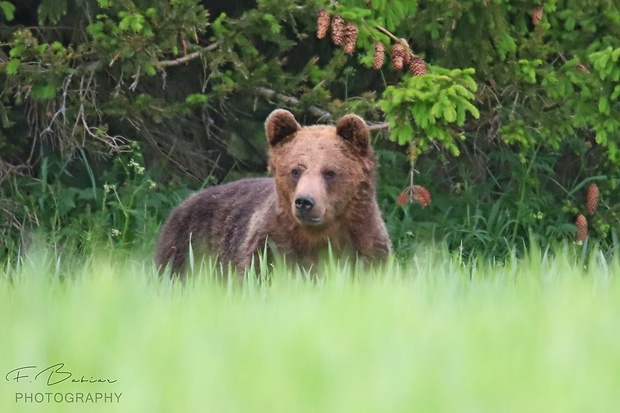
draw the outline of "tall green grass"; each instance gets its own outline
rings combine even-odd
[[[533,250],[527,257],[494,264],[472,261],[464,263],[456,256],[431,248],[419,251],[409,262],[391,262],[380,268],[364,268],[354,265],[328,263],[316,278],[278,266],[263,282],[250,277],[243,285],[216,279],[209,266],[182,285],[157,278],[148,258],[111,253],[99,256],[65,256],[42,248],[0,271],[0,411],[7,412],[382,412],[612,412],[620,407],[620,264],[594,251],[586,261],[565,249],[555,253]],[[62,383],[46,386],[47,373],[32,381],[4,375],[16,367],[35,366],[27,375],[59,363],[76,377],[111,379],[116,383]],[[34,402],[35,394],[122,393],[118,402],[78,403]],[[33,402],[15,401],[19,394],[33,394]]]

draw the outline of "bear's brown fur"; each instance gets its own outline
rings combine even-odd
[[[347,115],[340,119],[335,127],[323,125],[301,127],[290,112],[276,109],[266,120],[266,133],[269,144],[269,169],[275,178],[251,178],[205,189],[192,195],[174,210],[163,227],[156,248],[156,264],[162,268],[169,264],[172,272],[183,276],[191,244],[192,250],[216,254],[221,263],[230,263],[241,270],[247,267],[264,250],[266,242],[287,259],[304,265],[315,264],[329,242],[336,254],[352,251],[365,260],[384,259],[390,251],[391,244],[376,201],[375,177],[377,166],[375,154],[370,145],[369,132],[365,122],[356,115]]]

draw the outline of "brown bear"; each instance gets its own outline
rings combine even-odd
[[[275,178],[248,178],[201,190],[191,196],[174,209],[161,231],[156,248],[156,264],[162,269],[169,265],[171,271],[183,277],[191,244],[192,251],[217,255],[220,263],[231,264],[239,270],[245,269],[267,248],[285,256],[287,261],[307,265],[316,264],[320,255],[330,244],[334,254],[350,252],[365,260],[385,259],[391,249],[391,243],[376,200],[376,156],[370,145],[369,131],[364,121],[356,115],[345,115],[333,126],[321,125],[301,127],[290,112],[280,109],[270,113],[265,125],[269,147],[269,170]]]

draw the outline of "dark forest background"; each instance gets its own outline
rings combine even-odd
[[[525,248],[533,238],[542,246],[559,242],[598,243],[609,253],[618,249],[620,137],[620,8],[615,1],[529,0],[325,1],[73,0],[0,0],[0,257],[16,256],[36,233],[59,245],[88,250],[104,245],[149,249],[166,213],[193,190],[246,176],[266,174],[265,118],[275,107],[291,110],[302,124],[331,123],[346,113],[357,113],[369,122],[381,164],[378,198],[398,255],[405,258],[418,243],[441,242],[466,255],[477,253],[500,259]],[[329,17],[327,36],[317,39],[317,18],[323,9]],[[413,62],[399,71],[398,55]],[[344,32],[333,23],[340,18],[345,22]],[[385,48],[383,65],[376,48]]]

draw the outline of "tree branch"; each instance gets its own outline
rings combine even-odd
[[[391,32],[379,25],[375,25],[375,28],[380,31],[387,35],[389,37],[394,41],[399,43],[403,43],[403,41],[395,36]]]
[[[402,38],[398,38],[389,31],[381,26],[379,25],[375,25],[376,29],[382,32],[392,39],[394,42],[399,43],[403,46],[414,56],[416,56],[406,40],[406,39]]]
[[[301,102],[296,98],[289,96],[277,93],[276,91],[262,87],[258,87],[254,89],[257,94],[266,98],[267,99],[277,98],[277,99],[294,106],[298,106]],[[332,114],[315,106],[308,107],[309,112],[320,119],[331,119],[333,118]],[[368,129],[372,131],[385,129],[389,129],[389,123],[385,122],[376,124],[368,125]]]
[[[273,90],[262,87],[258,87],[254,89],[257,94],[262,96],[267,99],[276,98],[286,103],[294,106],[298,106],[301,102],[296,98],[278,93]],[[332,119],[332,114],[315,106],[308,107],[309,112],[316,116],[320,119]]]
[[[201,50],[189,54],[177,59],[171,60],[160,61],[156,63],[156,68],[163,69],[167,67],[177,66],[183,64],[201,57],[204,53],[212,51],[216,49],[221,46],[223,40],[218,40]]]
[[[380,123],[368,125],[368,129],[371,131],[386,129],[389,129],[389,123],[387,122],[383,122],[381,123]]]

